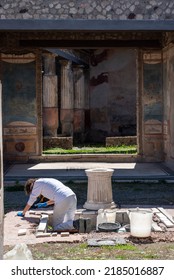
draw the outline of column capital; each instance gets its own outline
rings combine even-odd
[[[53,54],[47,53],[49,54],[43,54],[44,62],[44,75],[54,75],[56,74],[55,59],[55,55]]]
[[[53,53],[47,52],[49,53],[42,53],[43,58],[54,58],[58,56],[58,55]]]
[[[61,66],[67,69],[70,69],[72,65],[72,62],[67,60],[62,60],[64,59],[60,60],[59,59],[59,64],[60,62]]]
[[[85,69],[84,65],[78,64],[73,64],[72,68],[75,69]]]

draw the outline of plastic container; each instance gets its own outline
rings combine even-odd
[[[152,221],[153,212],[149,210],[146,210],[137,208],[136,210],[131,210],[129,211],[130,225],[130,230],[131,236],[138,237],[148,237],[151,235]]]

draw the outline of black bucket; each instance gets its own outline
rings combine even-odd
[[[102,223],[98,225],[98,230],[101,232],[117,232],[121,226],[121,224],[117,222],[113,223]]]

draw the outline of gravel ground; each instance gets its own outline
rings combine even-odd
[[[125,207],[128,205],[135,205],[139,206],[146,205],[154,205],[154,207],[166,206],[174,209],[174,184],[172,183],[168,184],[164,182],[158,183],[141,183],[135,182],[137,183],[112,183],[113,195],[113,199],[116,204],[120,207]],[[23,208],[28,198],[25,194],[23,190],[23,186],[13,186],[11,187],[5,187],[4,198],[5,211],[13,210],[17,210]],[[78,203],[78,208],[82,208],[86,200],[87,196],[87,183],[75,183],[77,184],[71,183],[66,184],[71,187],[76,194]],[[19,189],[22,191],[15,191]]]

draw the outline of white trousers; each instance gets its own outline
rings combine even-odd
[[[73,222],[75,214],[75,212],[77,208],[77,200],[76,195],[72,195],[66,198],[62,201],[61,202],[54,205],[53,218],[53,229],[56,230],[66,230],[73,229]]]

